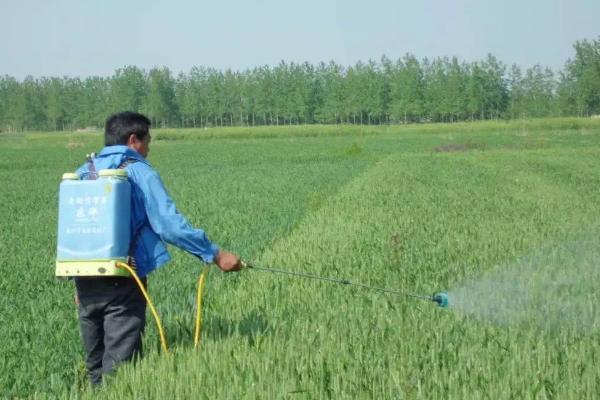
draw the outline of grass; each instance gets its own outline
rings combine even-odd
[[[55,254],[57,189],[61,173],[75,169],[86,153],[100,149],[103,138],[97,133],[33,133],[0,136],[0,178],[3,183],[0,240],[0,294],[0,325],[3,331],[0,384],[5,397],[57,398],[447,398],[451,399],[594,398],[600,391],[600,376],[594,361],[600,356],[597,323],[584,330],[566,326],[553,332],[520,323],[502,323],[437,308],[431,304],[356,289],[250,271],[225,275],[213,269],[206,285],[202,348],[195,352],[192,342],[195,285],[202,266],[197,260],[173,248],[174,261],[151,276],[150,291],[160,311],[174,355],[162,357],[155,328],[149,320],[145,344],[148,355],[140,364],[123,366],[105,389],[95,393],[87,388],[71,283],[55,280],[52,267]],[[599,216],[600,150],[600,120],[559,119],[510,122],[376,127],[312,126],[155,131],[150,160],[159,171],[179,208],[196,225],[205,228],[213,240],[256,264],[331,276],[423,294],[462,285],[463,281],[481,279],[500,267],[510,270],[518,259],[593,227]]]

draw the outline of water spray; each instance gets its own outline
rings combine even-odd
[[[361,283],[349,281],[349,280],[323,276],[272,268],[261,267],[250,264],[242,260],[241,263],[242,267],[259,271],[267,272],[276,274],[280,274],[316,280],[326,281],[342,285],[359,287],[365,289],[407,297],[420,300],[431,301],[435,303],[442,308],[447,308],[450,304],[449,295],[445,292],[438,292],[431,296],[420,295],[387,288],[372,286]]]

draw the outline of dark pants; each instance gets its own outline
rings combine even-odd
[[[91,383],[96,386],[102,382],[102,375],[114,371],[119,363],[131,360],[142,355],[142,336],[145,325],[146,302],[139,288],[133,279],[120,277],[96,278],[76,279],[76,288],[79,299],[79,304],[78,308],[81,333],[86,353],[86,363]]]

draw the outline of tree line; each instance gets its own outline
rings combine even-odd
[[[410,54],[396,60],[385,57],[344,67],[332,61],[318,64],[285,62],[273,67],[265,66],[239,71],[195,67],[188,73],[174,76],[168,68],[154,68],[146,71],[135,66],[120,68],[110,77],[88,77],[83,79],[67,77],[28,77],[21,81],[9,76],[0,77],[0,130],[9,131],[35,130],[70,130],[78,128],[103,126],[106,117],[113,112],[127,110],[142,112],[151,117],[154,127],[185,127],[311,124],[378,124],[424,122],[447,122],[488,119],[559,116],[587,116],[600,114],[600,37],[596,40],[577,41],[574,45],[575,54],[558,73],[538,65],[524,70],[516,64],[508,67],[491,54],[481,61],[466,62],[446,57],[420,60]]]

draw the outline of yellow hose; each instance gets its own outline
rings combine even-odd
[[[202,325],[201,318],[202,294],[205,282],[205,278],[209,270],[209,266],[206,266],[203,270],[198,282],[197,296],[196,307],[196,319],[194,341],[194,347],[197,348],[200,342],[201,326]]]
[[[150,308],[152,315],[154,316],[159,333],[161,343],[164,353],[168,355],[169,353],[167,343],[164,332],[162,326],[160,318],[144,286],[134,270],[134,269],[125,263],[117,262],[117,267],[124,268],[129,271],[129,272],[135,280],[138,285]]]

